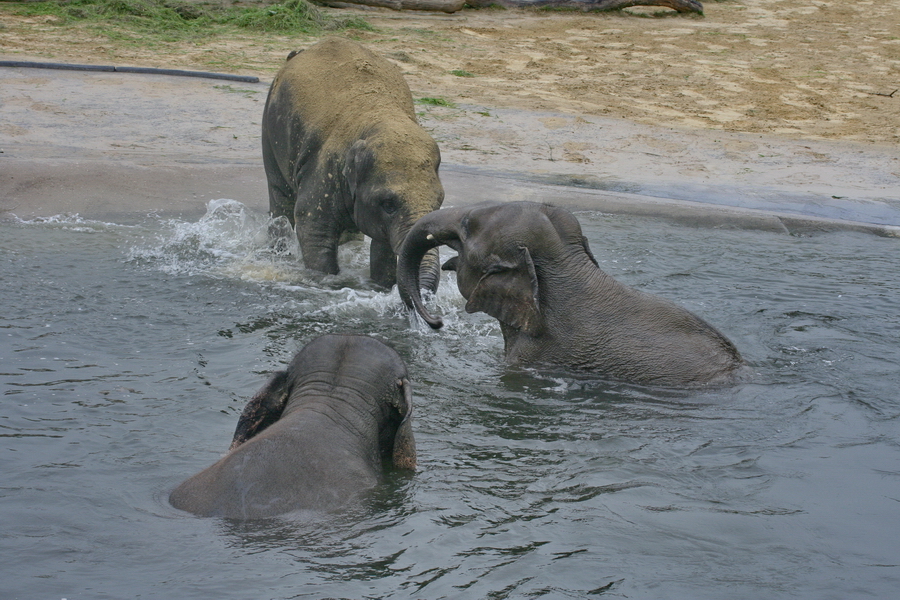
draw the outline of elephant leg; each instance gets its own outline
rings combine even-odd
[[[297,235],[304,263],[307,268],[319,271],[328,274],[339,274],[338,257],[338,249],[341,231],[329,231],[308,222],[297,225]]]
[[[376,284],[385,288],[390,289],[396,282],[396,257],[389,243],[385,241],[377,240],[373,239],[370,246],[370,277]]]
[[[273,218],[286,217],[292,226],[294,225],[294,200],[290,190],[274,184],[270,181],[268,186],[269,196],[269,212]]]
[[[274,219],[283,216],[287,218],[292,226],[294,225],[294,211],[296,198],[291,186],[282,173],[266,139],[263,140],[263,162],[267,179],[269,199],[269,212]]]

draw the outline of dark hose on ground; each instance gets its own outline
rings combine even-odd
[[[21,61],[0,61],[0,67],[29,68],[57,69],[64,70],[114,72],[194,77],[226,80],[250,83],[259,83],[259,77],[206,72],[159,68],[139,67],[124,67],[97,65],[89,65],[62,63],[52,63]]]

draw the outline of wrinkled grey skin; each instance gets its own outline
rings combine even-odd
[[[576,218],[565,209],[529,202],[507,203],[485,203],[469,207],[445,209],[422,218],[409,233],[399,255],[398,286],[403,296],[434,329],[442,326],[442,321],[428,314],[417,290],[418,262],[426,250],[445,243],[459,254],[445,263],[444,270],[456,270],[458,288],[467,301],[466,312],[484,312],[500,320],[507,360],[512,364],[556,366],[597,373],[610,378],[640,384],[679,387],[730,383],[744,363],[736,347],[712,326],[690,312],[666,300],[619,283],[598,267]]]
[[[267,176],[271,215],[287,217],[295,228],[306,267],[329,274],[339,273],[337,254],[339,244],[360,231],[371,238],[370,275],[374,282],[389,289],[395,283],[397,250],[412,224],[420,217],[441,207],[444,193],[438,174],[440,155],[437,144],[417,122],[410,90],[398,68],[355,42],[332,37],[291,55],[272,83],[263,114],[262,129],[263,162]],[[439,278],[439,259],[436,252],[428,258],[422,272],[422,286],[434,292]]]
[[[241,519],[267,518],[303,509],[327,510],[339,507],[378,484],[386,464],[402,469],[416,469],[416,450],[411,426],[412,396],[405,365],[395,351],[371,337],[346,335],[325,335],[308,344],[295,357],[286,370],[275,373],[247,405],[240,417],[229,453],[213,465],[183,482],[170,495],[170,503],[176,508],[199,515]]]

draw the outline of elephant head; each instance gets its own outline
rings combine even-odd
[[[385,465],[411,470],[416,468],[416,449],[411,425],[412,405],[411,388],[403,361],[392,349],[370,337],[346,335],[327,335],[316,339],[298,353],[286,370],[275,373],[248,403],[239,419],[229,452],[216,463],[180,484],[169,496],[172,506],[203,516],[222,516],[232,518],[262,518],[303,509],[330,509],[341,505],[379,483]]]
[[[304,390],[302,381],[297,376],[314,368],[315,362],[311,355],[322,346],[322,372],[337,368],[332,348],[325,345],[336,342],[343,342],[355,353],[371,351],[371,355],[343,357],[341,366],[353,368],[353,362],[360,371],[372,370],[374,381],[369,384],[387,387],[379,393],[370,388],[366,391],[380,403],[381,414],[377,419],[379,456],[397,468],[413,470],[416,466],[416,453],[411,421],[413,403],[410,384],[402,362],[396,352],[374,339],[363,336],[323,336],[310,344],[296,356],[287,370],[276,372],[246,405],[238,421],[229,450],[233,450],[256,436],[291,412],[303,408],[304,402],[317,399],[318,395]],[[360,380],[355,387],[363,386]]]
[[[387,287],[393,285],[396,272],[396,255],[408,232],[418,219],[441,207],[445,193],[439,177],[440,153],[437,145],[428,133],[412,120],[370,126],[348,151],[341,172],[349,190],[345,197],[353,220],[361,232],[373,239],[371,265],[373,280]],[[439,276],[439,258],[437,252],[427,254],[421,270],[423,287],[432,291],[436,289]]]
[[[459,253],[445,263],[444,269],[457,271],[457,287],[467,300],[466,312],[484,312],[499,320],[508,361],[519,364],[545,364],[595,372],[617,379],[639,383],[681,386],[704,384],[730,379],[743,362],[735,346],[708,323],[673,303],[619,283],[600,269],[575,216],[561,208],[529,202],[488,203],[437,211],[419,220],[407,237],[399,253],[398,282],[403,300],[435,329],[442,327],[442,320],[428,313],[418,292],[418,262],[429,249],[445,244]]]
[[[441,328],[442,320],[429,314],[422,301],[416,277],[418,269],[411,268],[427,250],[445,244],[457,252],[457,256],[447,261],[443,269],[457,271],[457,286],[467,301],[466,312],[484,312],[515,329],[537,334],[544,326],[540,301],[540,286],[535,258],[541,263],[558,259],[564,254],[581,254],[597,267],[576,219],[566,211],[552,206],[529,203],[483,203],[468,207],[436,211],[418,222],[401,250],[398,271],[398,281],[407,306],[415,309],[432,328]]]

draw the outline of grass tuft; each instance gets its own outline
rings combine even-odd
[[[454,103],[442,98],[438,98],[422,97],[424,98],[419,98],[416,102],[420,104],[452,108],[456,108],[456,105]]]
[[[338,18],[330,16],[305,0],[286,0],[285,2],[243,9],[228,18],[228,22],[237,27],[269,32],[298,33],[315,33],[326,30],[353,28],[358,29],[373,29],[365,21],[357,17],[351,18]]]
[[[113,20],[136,31],[155,34],[170,38],[177,34],[184,36],[210,37],[229,29],[242,29],[289,34],[314,34],[325,30],[358,29],[373,30],[371,26],[359,17],[333,17],[305,0],[286,0],[282,2],[244,7],[188,2],[184,0],[69,0],[60,2],[30,2],[20,7],[17,12],[24,15],[53,15],[58,25],[88,23],[100,26]]]

